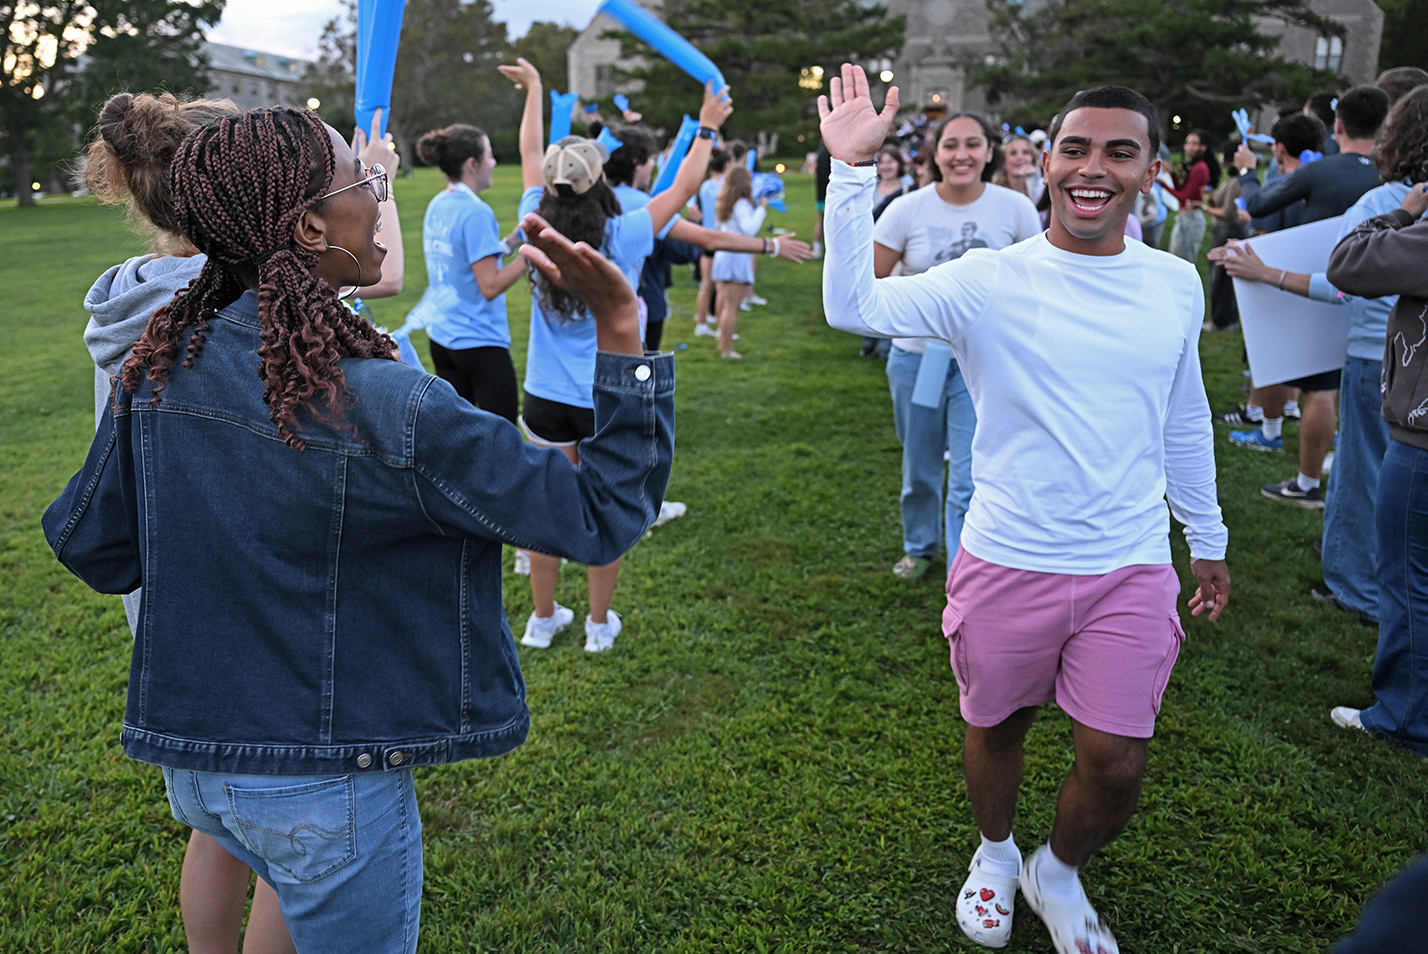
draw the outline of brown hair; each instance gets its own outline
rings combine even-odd
[[[169,187],[169,167],[181,142],[191,131],[214,120],[238,115],[241,111],[230,100],[181,100],[169,92],[160,95],[120,93],[109,98],[100,111],[94,138],[86,152],[85,185],[105,204],[124,202],[131,225],[142,231],[156,230],[155,251],[171,252],[184,242],[174,216]]]
[[[752,174],[743,164],[735,164],[726,172],[724,181],[719,191],[715,205],[715,215],[717,222],[722,223],[731,220],[736,203],[741,199],[752,200]]]
[[[154,314],[121,373],[124,390],[134,394],[145,371],[152,386],[151,407],[159,405],[181,345],[188,338],[182,366],[189,369],[200,354],[214,310],[235,300],[248,287],[256,287],[260,323],[259,372],[271,421],[289,446],[301,451],[307,445],[296,433],[297,411],[307,406],[318,420],[338,427],[349,395],[339,360],[345,357],[394,358],[394,342],[342,304],[333,288],[312,273],[319,253],[291,244],[295,226],[305,211],[318,205],[333,179],[336,161],[327,128],[314,114],[286,107],[252,110],[197,129],[182,141],[171,164],[169,180],[176,230],[209,257],[199,276]]]
[[[1396,103],[1383,124],[1374,154],[1374,160],[1384,182],[1394,182],[1407,179],[1415,183],[1428,181],[1428,86],[1420,86],[1405,95]]]
[[[1422,85],[1428,84],[1428,71],[1418,67],[1405,66],[1388,69],[1381,73],[1374,84],[1389,96],[1390,105],[1396,104],[1407,93]]]
[[[891,157],[897,162],[897,177],[900,178],[906,173],[906,162],[903,157],[900,150],[895,146],[891,145],[885,145],[879,150],[877,155],[879,159],[885,154]]]
[[[487,145],[487,134],[477,127],[458,123],[440,129],[429,131],[418,140],[417,153],[424,164],[437,166],[451,182],[459,181],[466,159],[473,158],[479,163],[485,160]]]

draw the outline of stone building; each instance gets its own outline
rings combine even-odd
[[[969,59],[990,54],[994,48],[988,28],[990,17],[984,0],[885,0],[891,13],[907,16],[907,37],[901,54],[888,66],[906,107],[983,110],[987,106],[980,91],[968,87],[965,69],[960,65]],[[1345,38],[1325,38],[1305,29],[1288,29],[1278,22],[1267,22],[1261,27],[1264,32],[1281,37],[1280,52],[1288,59],[1334,71],[1350,83],[1371,83],[1375,77],[1384,16],[1374,0],[1310,0],[1311,9],[1346,26]],[[572,44],[567,55],[571,87],[584,98],[598,98],[617,91],[610,69],[619,61],[619,40],[602,38],[602,34],[620,27],[607,17],[597,16]],[[658,12],[660,0],[639,0],[645,6]]]
[[[309,61],[207,41],[203,47],[210,61],[209,73],[211,86],[206,95],[215,98],[227,98],[243,109],[285,105],[299,105],[296,89],[308,65]]]

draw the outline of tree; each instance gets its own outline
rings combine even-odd
[[[1034,5],[1013,0],[987,0],[992,14],[991,31],[999,53],[990,63],[971,67],[971,81],[986,88],[989,103],[1011,100],[1016,105],[1008,118],[1046,121],[1077,91],[1106,83],[1124,85],[1140,91],[1156,105],[1164,124],[1173,114],[1183,117],[1182,126],[1227,130],[1234,106],[1256,107],[1287,100],[1302,100],[1317,89],[1336,86],[1335,76],[1273,55],[1278,39],[1260,32],[1258,24],[1271,19],[1330,35],[1343,35],[1343,27],[1311,11],[1306,0],[1049,0]]]
[[[532,63],[540,72],[545,88],[564,92],[568,90],[568,75],[567,52],[580,31],[572,25],[541,21],[534,21],[524,36],[514,42],[514,55],[522,57]]]
[[[518,125],[522,97],[494,68],[511,55],[505,24],[493,20],[490,0],[407,0],[393,82],[389,128],[406,163],[415,162],[414,142],[427,131],[457,122],[468,123],[491,131],[493,141]],[[355,81],[355,5],[350,3],[346,17],[328,22],[321,39],[319,59],[305,77],[303,94],[321,100],[320,115],[337,129],[351,129]]]
[[[725,129],[728,135],[753,136],[756,132],[816,133],[817,123],[814,102],[822,86],[822,73],[811,72],[813,67],[831,71],[844,61],[865,63],[898,55],[905,38],[905,17],[888,15],[887,6],[851,0],[666,0],[667,23],[707,55],[720,69],[731,90],[736,109]],[[633,104],[652,126],[676,129],[683,113],[695,111],[703,95],[698,83],[627,33],[620,32],[623,56],[644,56],[647,66],[617,73],[615,78],[642,81],[643,87]]]
[[[1383,70],[1395,67],[1412,66],[1428,69],[1428,30],[1423,27],[1428,18],[1428,0],[1377,0],[1385,15],[1382,42],[1378,67]]]
[[[225,0],[94,0],[88,3],[65,0],[44,0],[35,3],[0,4],[0,139],[9,155],[19,204],[31,205],[32,151],[43,141],[73,142],[72,127],[76,122],[82,127],[93,120],[93,104],[107,94],[124,88],[142,89],[163,86],[178,90],[206,87],[200,51],[204,27],[218,23]]]

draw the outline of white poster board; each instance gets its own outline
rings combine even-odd
[[[1234,287],[1253,380],[1257,387],[1342,368],[1346,358],[1351,314],[1346,306],[1314,301],[1279,289],[1274,285],[1234,278]],[[1342,216],[1252,238],[1247,242],[1268,266],[1296,273],[1324,272],[1342,226]]]

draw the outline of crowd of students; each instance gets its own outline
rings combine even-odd
[[[1428,657],[1412,639],[1427,604],[1428,390],[1422,384],[1428,160],[1428,76],[1398,71],[1335,98],[1331,155],[1313,103],[1274,124],[1276,179],[1262,187],[1250,149],[1228,154],[1239,175],[1223,184],[1207,131],[1187,135],[1180,174],[1164,178],[1159,115],[1140,93],[1112,85],[1078,93],[1043,131],[1007,137],[983,116],[954,112],[912,138],[892,135],[897,93],[876,109],[861,68],[845,66],[819,104],[824,146],[816,244],[760,236],[765,216],[740,153],[716,142],[734,105],[726,90],[706,89],[697,136],[667,190],[649,195],[659,144],[637,121],[613,128],[614,152],[592,134],[544,143],[541,76],[525,60],[500,69],[523,93],[519,227],[507,236],[483,198],[496,164],[487,135],[467,124],[427,132],[416,149],[447,181],[425,212],[422,240],[429,281],[422,303],[435,377],[340,298],[400,293],[404,250],[387,179],[399,160],[376,123],[349,143],[308,111],[120,94],[105,104],[88,160],[91,188],[153,228],[156,251],[110,268],[85,298],[95,365],[96,436],[86,463],[43,518],[56,557],[97,591],[123,594],[136,641],[122,738],[127,755],[161,766],[173,816],[193,828],[179,892],[191,950],[237,951],[251,869],[259,875],[244,951],[415,951],[421,911],[421,828],[410,769],[505,753],[529,730],[523,679],[501,598],[501,546],[517,547],[535,602],[520,643],[545,649],[576,615],[555,599],[562,558],[590,568],[585,650],[611,649],[623,625],[612,605],[621,557],[649,526],[674,515],[663,495],[673,459],[673,358],[658,352],[671,265],[698,261],[702,280],[697,329],[733,359],[739,312],[753,297],[753,255],[826,256],[823,299],[829,323],[886,352],[895,430],[903,446],[901,578],[919,579],[945,550],[948,600],[943,619],[964,717],[966,786],[981,840],[955,904],[959,927],[982,946],[1005,946],[1020,892],[1064,953],[1118,950],[1078,874],[1134,813],[1159,705],[1183,638],[1167,536],[1170,513],[1185,525],[1196,586],[1190,612],[1217,620],[1228,605],[1227,533],[1217,501],[1211,416],[1198,364],[1205,291],[1195,268],[1210,212],[1223,274],[1347,306],[1355,329],[1343,372],[1256,389],[1234,420],[1260,424],[1233,441],[1272,450],[1292,386],[1302,403],[1300,472],[1264,495],[1312,505],[1334,429],[1334,392],[1348,390],[1323,541],[1327,598],[1380,626],[1371,708],[1335,707],[1332,719],[1428,753]],[[1024,738],[1040,704],[1055,700],[1072,719],[1075,753],[1049,841],[1024,862],[1013,835]],[[1325,275],[1272,274],[1254,253],[1251,233],[1342,214],[1341,240]],[[523,279],[533,289],[527,364],[518,390],[504,292]],[[1167,255],[1157,250],[1170,205],[1179,205]]]

